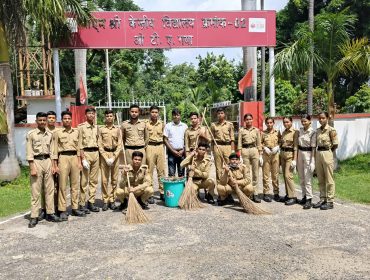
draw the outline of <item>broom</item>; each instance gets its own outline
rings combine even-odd
[[[234,187],[235,191],[241,205],[246,212],[254,215],[269,214],[271,214],[269,212],[259,207],[242,192],[238,186]],[[205,123],[213,141],[218,151],[220,153],[220,149],[208,124],[206,120],[205,119]],[[223,158],[222,159],[224,164],[226,163],[225,162]],[[230,173],[229,171],[229,175],[231,175]]]

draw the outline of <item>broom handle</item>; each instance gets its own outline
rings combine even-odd
[[[122,149],[124,158],[124,162],[125,166],[127,166],[127,162],[125,150],[125,146],[123,142],[122,143]],[[130,193],[130,187],[131,189],[130,183],[129,176],[127,171],[125,171],[127,179],[127,180],[129,191]],[[116,112],[116,117],[119,128],[120,127],[120,123],[119,120],[118,115]]]

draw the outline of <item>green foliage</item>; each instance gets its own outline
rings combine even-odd
[[[295,111],[294,104],[298,96],[298,90],[294,88],[292,84],[288,81],[277,78],[275,82],[275,100],[276,114],[282,116],[293,115]],[[269,101],[270,103],[269,97],[267,97],[266,104],[267,107],[269,107]]]
[[[358,91],[352,96],[347,99],[345,103],[345,107],[343,109],[344,112],[350,112],[348,113],[358,112],[356,113],[370,112],[370,89],[369,85],[365,84],[363,85],[362,85],[359,91]]]
[[[324,89],[317,87],[318,88],[314,88],[313,95],[313,114],[317,114],[323,111],[326,111],[328,100],[327,95]],[[293,107],[293,115],[299,115],[303,114],[307,112],[307,93],[306,91],[304,92],[300,92],[296,99],[294,100]]]

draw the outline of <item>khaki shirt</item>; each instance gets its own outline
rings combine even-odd
[[[224,168],[221,174],[220,183],[221,185],[225,185],[229,184],[230,180],[230,175],[236,180],[239,186],[246,186],[250,184],[249,173],[247,166],[243,164],[239,164],[239,166],[235,169],[234,170],[230,168],[230,172],[224,172],[226,171]]]
[[[53,135],[53,146],[52,153],[53,159],[58,159],[58,153],[65,151],[77,151],[77,155],[79,155],[80,151],[79,144],[78,146],[79,137],[79,133],[78,129],[74,128],[72,128],[68,131],[63,127],[55,132]]]
[[[195,157],[193,162],[193,155],[190,155],[185,158],[180,164],[181,168],[183,168],[193,164],[195,168],[194,171],[194,177],[193,175],[194,180],[199,179],[204,180],[209,178],[211,164],[211,160],[207,154],[206,153],[203,159],[200,159],[196,157]]]
[[[158,142],[163,142],[163,135],[164,125],[162,121],[158,120],[156,121],[158,122],[154,123],[150,120],[149,119],[146,123],[146,128],[148,132],[148,136],[149,142],[160,143]]]
[[[279,145],[279,140],[281,136],[280,132],[274,129],[273,129],[270,131],[268,131],[267,129],[263,131],[261,135],[261,143],[263,147],[273,148]]]
[[[317,146],[319,147],[323,147],[331,149],[334,146],[332,145],[337,145],[339,144],[338,141],[337,133],[335,129],[327,124],[325,127],[321,127],[317,129],[316,134],[316,138]]]
[[[47,126],[46,125],[46,130],[52,133],[53,135],[54,133],[55,132],[59,129],[61,128],[55,127],[52,129],[51,129]]]
[[[143,120],[139,120],[134,124],[132,124],[130,120],[126,120],[128,121],[123,122],[121,126],[122,136],[123,142],[125,146],[146,146],[149,138],[148,131],[146,128],[146,124]]]
[[[211,131],[216,141],[225,142],[233,142],[235,141],[234,128],[232,123],[227,121],[225,121],[222,123],[216,122],[211,124]]]
[[[147,165],[141,165],[137,172],[134,171],[132,166],[130,163],[129,167],[128,176],[130,181],[130,185],[131,187],[135,187],[139,186],[140,189],[143,190],[148,187],[152,185],[152,181],[151,177],[149,173],[149,170]],[[124,187],[128,187],[127,176],[124,171],[122,174],[123,186]]]
[[[310,147],[315,148],[316,146],[316,134],[312,127],[311,126],[305,131],[303,127],[301,127],[299,131],[298,144],[299,146],[308,148]]]
[[[43,155],[51,155],[52,143],[52,135],[47,129],[43,132],[38,128],[32,130],[27,134],[26,139],[26,156],[28,161],[32,161],[34,160],[34,156]]]
[[[238,138],[238,150],[240,150],[242,149],[242,145],[255,145],[260,152],[262,149],[261,143],[261,139],[260,132],[258,128],[252,127],[248,129],[244,127],[241,127],[239,131]]]
[[[280,146],[283,148],[293,148],[295,152],[296,149],[297,151],[298,141],[298,135],[300,134],[298,133],[299,132],[292,127],[289,129],[285,129],[281,135],[280,142]]]
[[[98,126],[94,124],[92,125],[87,122],[81,123],[83,124],[78,125],[79,135],[79,147],[81,151],[84,148],[97,148],[98,146]]]
[[[100,155],[104,157],[104,159],[107,159],[112,157],[117,158],[120,153],[122,149],[122,140],[120,128],[115,126],[109,127],[105,125],[106,126],[101,126],[98,131],[98,141],[99,151]],[[114,152],[107,151],[104,149],[114,150],[115,148]]]
[[[187,130],[185,132],[185,150],[186,152],[190,152],[191,150],[196,148],[197,140],[201,129],[204,130],[204,127],[200,126],[196,127],[198,128],[188,127]],[[201,137],[198,141],[199,142],[201,141],[209,143],[210,142],[210,138],[209,134],[207,130],[205,130],[206,132],[206,138]]]

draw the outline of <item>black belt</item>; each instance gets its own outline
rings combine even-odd
[[[306,147],[298,146],[298,149],[302,151],[312,151],[312,147]]]
[[[162,142],[149,142],[148,145],[157,146],[161,145],[164,143]]]
[[[137,150],[145,148],[145,146],[125,146],[126,149]]]
[[[74,155],[77,155],[77,151],[63,151],[58,153],[60,154],[58,155],[72,155],[70,156]]]
[[[99,150],[97,147],[87,147],[82,149],[85,151],[88,152],[95,152]]]
[[[204,178],[200,177],[193,177],[193,180],[202,180]]]
[[[221,141],[217,141],[215,142],[219,145],[229,145],[232,143],[230,142]]]
[[[255,144],[243,144],[242,147],[245,148],[252,148],[256,147]]]
[[[41,160],[47,159],[51,157],[50,156],[49,154],[42,154],[34,156],[34,159]]]
[[[288,152],[294,152],[294,149],[292,148],[287,147],[283,147],[282,146],[281,151]]]
[[[117,149],[117,147],[113,148],[104,148],[104,151],[109,152],[115,152]]]
[[[327,151],[332,150],[330,148],[326,147],[319,147],[321,146],[317,147],[317,150],[320,151]]]

